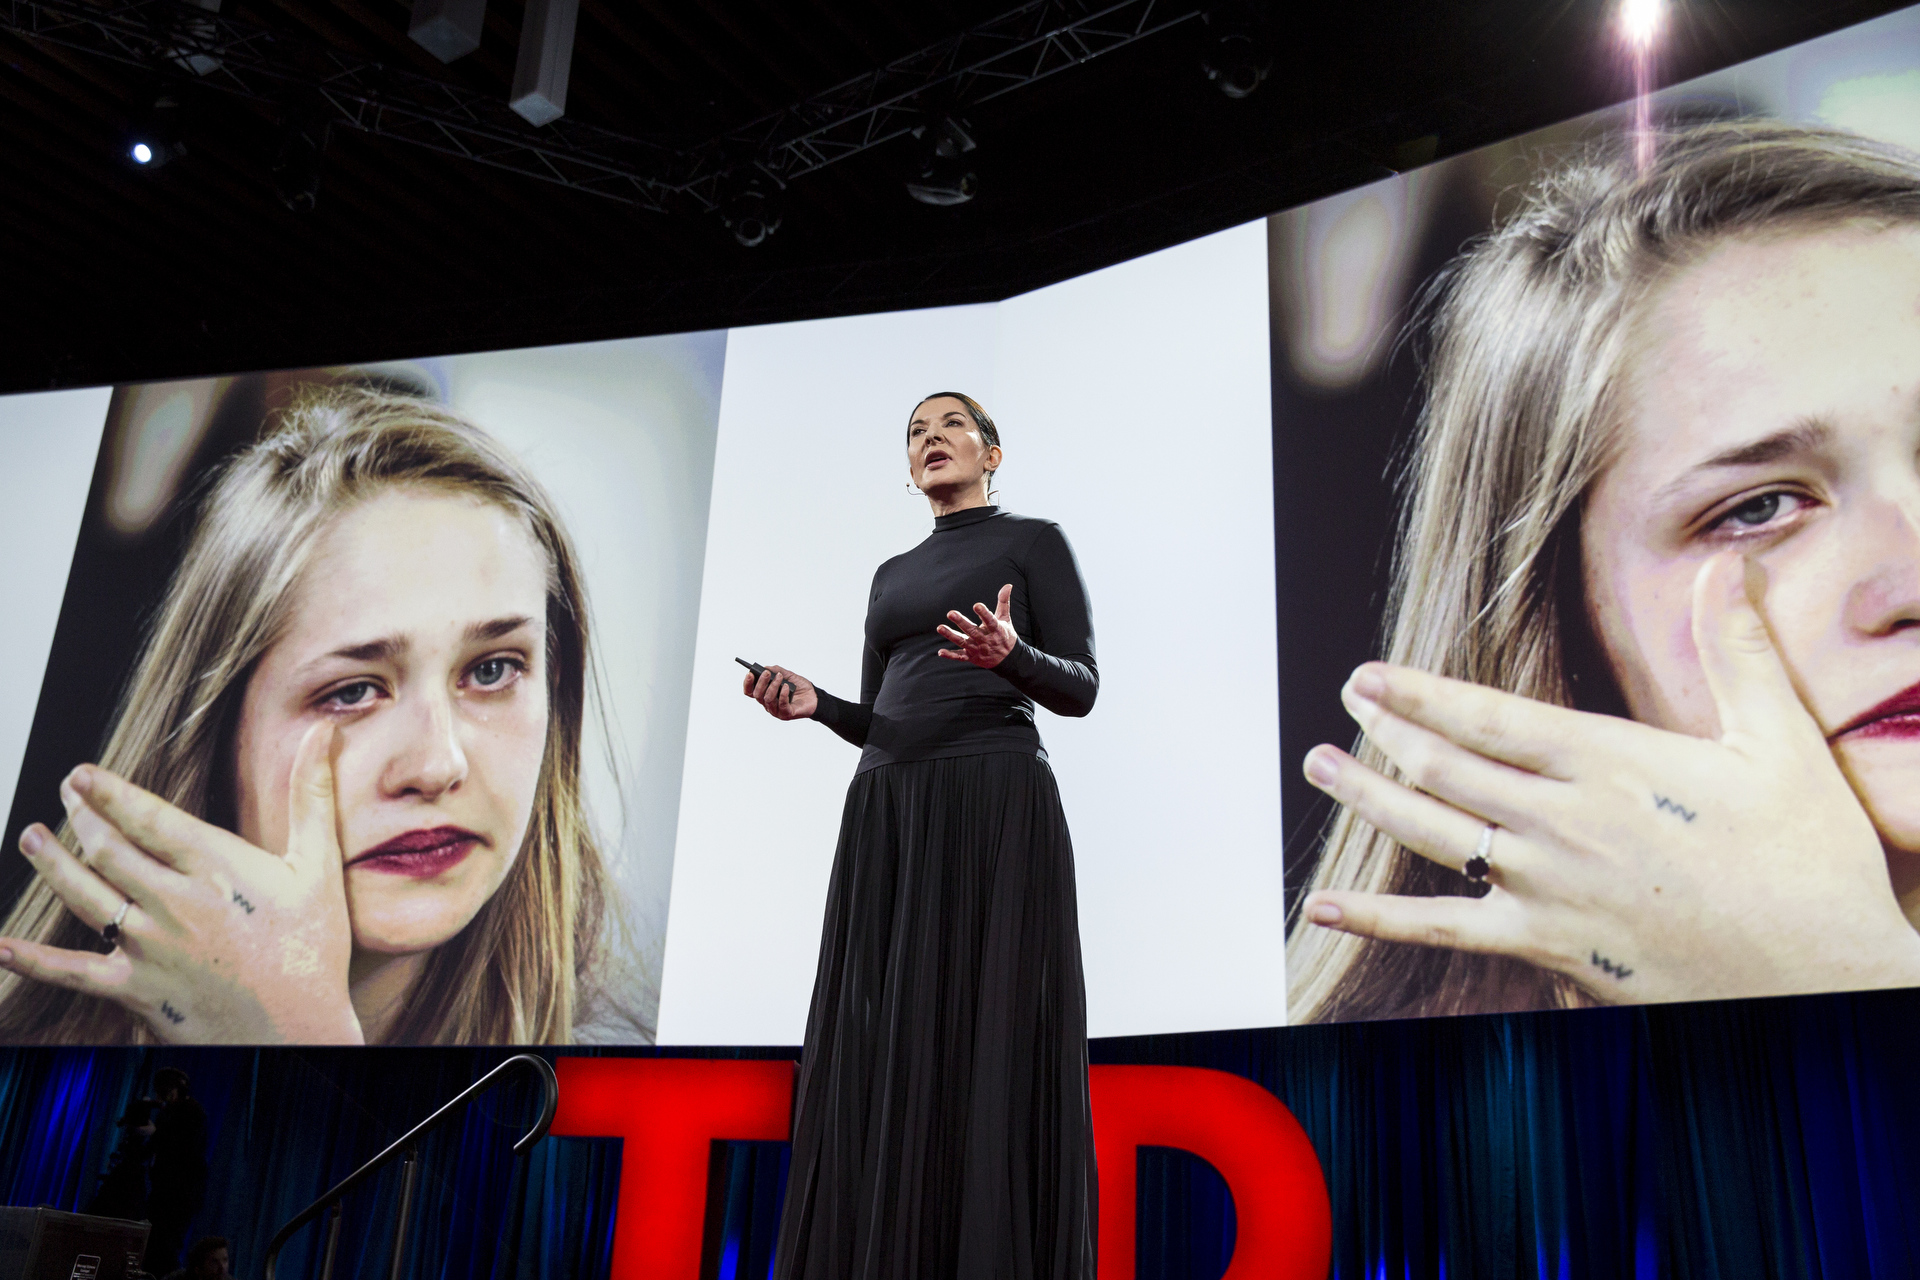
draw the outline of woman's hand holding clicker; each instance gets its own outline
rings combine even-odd
[[[302,739],[291,774],[288,847],[284,857],[273,855],[95,766],[81,766],[60,788],[82,855],[77,858],[38,823],[23,834],[20,847],[72,913],[90,928],[106,931],[115,948],[106,954],[67,950],[25,940],[0,940],[0,964],[24,976],[114,1001],[148,1023],[165,1040],[186,1043],[360,1043],[363,1038],[347,992],[352,940],[335,806],[331,723],[321,723]]]
[[[1612,717],[1586,714],[1411,670],[1371,664],[1358,670],[1342,696],[1367,735],[1412,785],[1395,782],[1333,747],[1318,747],[1306,760],[1309,780],[1413,852],[1459,872],[1480,849],[1491,822],[1489,891],[1483,898],[1419,898],[1340,891],[1316,892],[1304,906],[1311,922],[1385,940],[1513,956],[1562,974],[1603,1002],[1640,1002],[1920,984],[1920,939],[1895,900],[1881,840],[1795,688],[1747,591],[1743,558],[1726,554],[1705,564],[1695,583],[1693,636],[1720,719],[1719,739],[1695,738]]]
[[[782,667],[766,666],[758,677],[750,673],[744,678],[743,693],[757,701],[775,718],[785,721],[810,718],[819,705],[817,691],[810,681]]]
[[[1005,584],[999,591],[995,608],[991,611],[981,602],[972,606],[980,621],[977,625],[957,610],[949,611],[947,616],[952,626],[942,625],[935,629],[943,638],[960,646],[959,650],[941,649],[938,654],[945,658],[964,661],[985,669],[995,668],[1011,654],[1019,638],[1009,616],[1013,584]]]

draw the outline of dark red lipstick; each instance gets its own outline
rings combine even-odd
[[[1860,738],[1920,738],[1920,684],[1915,684],[1852,720],[1833,736],[1835,740],[1845,736]]]
[[[451,825],[403,833],[352,858],[346,865],[383,873],[427,879],[442,874],[460,863],[476,845],[485,844],[484,838],[475,833]]]

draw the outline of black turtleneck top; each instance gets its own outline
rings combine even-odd
[[[1034,704],[1065,716],[1086,716],[1099,690],[1089,600],[1070,546],[1057,524],[985,506],[936,518],[932,535],[911,550],[884,562],[874,576],[866,620],[860,703],[850,703],[816,688],[819,706],[812,717],[863,750],[857,773],[890,763],[1010,751],[1046,757],[1034,720]],[[990,670],[938,655],[941,648],[959,648],[936,632],[953,609],[977,624],[976,601],[993,610],[1001,586],[1012,583],[1011,620],[1019,639],[1009,656]]]

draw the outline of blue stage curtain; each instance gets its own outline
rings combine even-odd
[[[1847,1280],[1920,1276],[1920,992],[1902,991],[1711,1004],[1101,1040],[1090,1046],[1094,1062],[1203,1066],[1239,1073],[1269,1088],[1295,1112],[1320,1155],[1334,1207],[1336,1278],[1483,1277]],[[116,1136],[113,1121],[162,1064],[184,1067],[210,1116],[213,1176],[199,1230],[232,1237],[241,1275],[256,1275],[265,1241],[284,1219],[504,1057],[505,1050],[147,1050],[13,1050],[0,1055],[0,1177],[11,1203],[77,1208],[92,1191]],[[532,1116],[531,1090],[518,1086],[487,1099],[424,1147],[409,1249],[411,1277],[589,1279],[606,1275],[619,1174],[617,1140],[550,1139],[520,1162],[507,1149]],[[1235,1210],[1224,1182],[1185,1152],[1141,1152],[1139,1280],[1215,1280],[1231,1253]],[[704,1273],[712,1280],[765,1278],[787,1169],[784,1143],[717,1143],[710,1179]],[[398,1169],[347,1204],[338,1277],[385,1277]],[[281,1275],[310,1278],[324,1237],[316,1226],[285,1252]],[[626,1056],[793,1057],[794,1049],[611,1051]]]
[[[0,1060],[0,1168],[9,1204],[79,1209],[92,1194],[118,1134],[113,1125],[127,1101],[145,1091],[159,1066],[182,1067],[209,1116],[210,1187],[192,1234],[220,1234],[232,1240],[236,1275],[258,1276],[268,1240],[287,1219],[509,1054],[503,1050],[156,1049],[8,1050]],[[618,1182],[618,1142],[552,1137],[518,1161],[509,1148],[537,1114],[534,1090],[522,1080],[483,1095],[456,1121],[422,1143],[407,1245],[410,1276],[468,1280],[497,1277],[536,1280],[589,1280],[607,1274]],[[397,1163],[345,1203],[335,1276],[342,1280],[386,1278],[401,1177]],[[279,1275],[298,1280],[317,1274],[325,1239],[324,1221],[300,1233],[280,1255]]]
[[[1092,1060],[1210,1067],[1244,1074],[1275,1092],[1298,1117],[1320,1156],[1334,1208],[1335,1278],[1480,1277],[1850,1280],[1920,1276],[1920,991],[1891,992],[1095,1041]],[[1190,1235],[1210,1235],[1225,1227],[1225,1191],[1207,1194],[1194,1174],[1149,1193],[1142,1177],[1142,1224],[1174,1197],[1187,1197]],[[1150,1258],[1143,1224],[1140,1280],[1213,1280],[1220,1264],[1164,1247]]]
[[[8,1053],[5,1069],[0,1071],[0,1149],[6,1156],[4,1183],[6,1205],[48,1205],[73,1211],[90,1198],[120,1133],[113,1126],[132,1094],[132,1081],[118,1059],[89,1049]]]

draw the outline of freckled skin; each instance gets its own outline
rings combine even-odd
[[[301,736],[320,717],[337,721],[334,773],[357,975],[370,955],[420,956],[455,936],[497,891],[518,855],[530,818],[549,725],[545,641],[546,571],[541,551],[517,516],[477,499],[427,488],[383,492],[340,517],[328,531],[300,585],[288,630],[258,665],[245,693],[236,744],[238,834],[272,852],[287,847],[287,781]],[[428,879],[352,865],[354,857],[403,833],[446,826],[463,828],[486,838],[458,864]],[[326,658],[336,649],[389,638],[399,641],[396,653],[372,658]],[[468,634],[469,625],[513,617],[529,621],[508,635],[477,639]],[[311,961],[289,949],[283,961],[291,970]]]
[[[1660,286],[1642,315],[1629,400],[1615,458],[1589,496],[1582,522],[1586,590],[1595,626],[1635,720],[1699,736],[1717,736],[1718,724],[1691,635],[1691,582],[1705,558],[1732,545],[1743,550],[1764,580],[1764,614],[1801,697],[1827,735],[1920,679],[1920,235],[1920,229],[1845,224],[1728,240]],[[1875,822],[1907,917],[1920,922],[1920,738],[1844,736],[1835,742],[1836,756]],[[1731,449],[1808,423],[1823,429],[1808,443],[1770,461],[1703,469],[1698,464]]]

